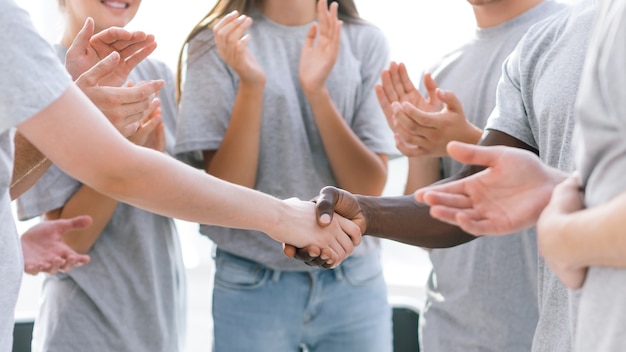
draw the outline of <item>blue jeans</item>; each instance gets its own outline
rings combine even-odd
[[[305,272],[275,271],[258,263],[218,250],[215,257],[216,267],[213,296],[214,352],[296,352],[300,350],[311,352],[392,352],[392,327],[391,310],[387,301],[387,293],[382,271],[379,253],[358,257],[349,257],[336,269]]]

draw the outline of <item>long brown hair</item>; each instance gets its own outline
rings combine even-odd
[[[204,30],[212,27],[221,18],[235,10],[239,13],[249,15],[251,11],[254,7],[262,2],[262,0],[218,0],[217,4],[198,22],[186,38],[182,46],[179,54],[176,75],[176,98],[180,102],[182,77],[183,55],[185,50],[189,42],[199,33]],[[329,5],[333,2],[338,2],[338,18],[344,22],[357,22],[361,20],[356,7],[354,0],[329,0]]]

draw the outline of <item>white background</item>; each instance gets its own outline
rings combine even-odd
[[[420,72],[442,55],[462,43],[473,34],[475,24],[470,7],[464,0],[357,0],[356,2],[362,17],[380,27],[387,36],[391,51],[391,60],[407,63],[411,77],[419,77]],[[196,224],[177,221],[180,232],[186,266],[188,270],[189,297],[188,352],[207,351],[210,345],[210,297],[212,267],[209,241],[197,234]],[[183,40],[199,19],[211,9],[215,2],[183,0],[172,1],[146,0],[142,4],[137,16],[127,28],[144,31],[155,35],[158,46],[152,57],[165,61],[175,71],[178,54]],[[385,241],[383,255],[385,274],[389,287],[390,301],[419,306],[423,298],[423,288],[430,266],[427,256],[421,249]],[[62,18],[57,9],[57,2],[53,0],[17,0],[18,3],[30,11],[33,21],[44,37],[51,41],[57,41],[62,30]],[[16,313],[17,317],[32,316],[37,308],[42,277],[25,276]],[[401,158],[391,162],[389,179],[385,191],[385,195],[400,195],[403,189],[406,175],[406,160]],[[22,233],[32,222],[18,223],[18,227]]]

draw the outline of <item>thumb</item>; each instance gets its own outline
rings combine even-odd
[[[452,91],[448,91],[437,88],[436,90],[436,94],[439,100],[446,105],[447,110],[453,112],[462,113],[463,111],[462,105],[456,96]]]
[[[307,36],[304,45],[305,48],[311,48],[315,45],[314,44],[317,34],[317,27],[318,27],[316,23],[313,23],[309,29],[307,33]]]
[[[86,50],[89,44],[90,39],[94,33],[94,22],[92,18],[88,17],[77,35],[68,50],[68,53],[75,51],[82,52]]]
[[[447,144],[447,151],[450,157],[458,161],[463,164],[486,166],[492,166],[503,152],[501,146],[481,146],[473,144],[469,144],[456,141],[452,141]]]
[[[316,211],[317,221],[320,226],[324,227],[328,226],[331,222],[333,217],[334,212],[334,208],[337,202],[337,192],[336,188],[329,186],[322,188],[319,196],[316,201],[316,205],[315,209]]]
[[[283,251],[286,256],[291,258],[295,257],[296,253],[296,248],[293,246],[288,244],[284,244],[283,242]]]
[[[107,56],[101,60],[88,70],[80,76],[77,80],[77,84],[80,86],[81,83],[86,84],[89,86],[95,86],[100,81],[108,75],[112,73],[117,66],[120,60],[120,54],[114,51]]]
[[[65,219],[57,220],[57,230],[61,233],[65,233],[70,231],[79,230],[89,227],[92,223],[92,218],[87,215],[80,215],[82,216],[77,216],[69,219]]]

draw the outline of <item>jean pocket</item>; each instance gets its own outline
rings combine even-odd
[[[223,252],[217,252],[215,259],[216,270],[215,273],[215,285],[219,285],[224,287],[238,289],[253,289],[262,286],[267,280],[271,272],[271,270],[258,263]]]
[[[379,280],[383,280],[382,273],[382,267],[379,256],[375,254],[369,254],[369,255],[354,257],[350,257],[341,264],[340,269],[343,273],[343,275],[348,283],[354,286],[364,286],[374,284],[379,282]]]

